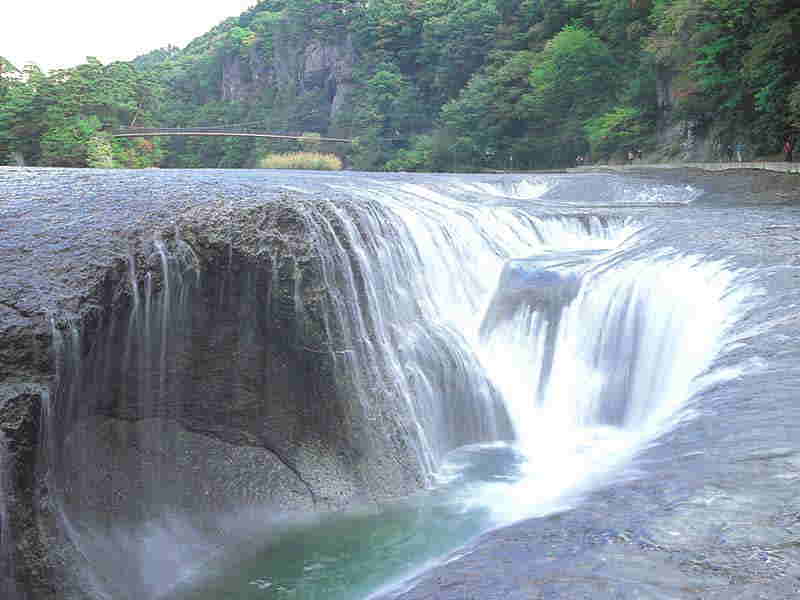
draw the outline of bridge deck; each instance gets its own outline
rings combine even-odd
[[[312,137],[300,135],[270,133],[248,130],[227,130],[223,128],[124,128],[112,131],[112,137],[147,137],[170,136],[213,136],[246,137],[292,140],[306,140],[310,142],[322,142],[353,143],[354,139],[322,137]]]

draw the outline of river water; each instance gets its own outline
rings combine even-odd
[[[794,540],[800,539],[800,508],[788,485],[800,476],[795,337],[797,333],[794,234],[800,219],[791,201],[755,206],[744,184],[722,190],[702,179],[667,182],[649,177],[608,175],[440,176],[205,172],[121,174],[112,190],[99,173],[82,182],[101,208],[83,211],[86,227],[113,227],[137,218],[137,208],[125,203],[112,209],[114,197],[139,193],[144,210],[186,208],[216,190],[226,203],[252,205],[265,191],[290,194],[307,210],[308,226],[320,248],[326,280],[347,283],[354,274],[341,271],[344,248],[355,257],[367,291],[365,305],[355,312],[349,284],[332,291],[331,304],[353,342],[345,365],[373,377],[354,388],[353,402],[368,405],[374,384],[388,371],[414,426],[408,437],[426,474],[427,488],[408,498],[370,503],[337,512],[281,518],[254,505],[215,516],[213,531],[196,529],[168,510],[134,534],[99,543],[71,533],[97,571],[98,589],[112,589],[111,596],[186,599],[320,599],[512,597],[692,597],[695,589],[714,594],[734,580],[763,590],[800,572]],[[157,340],[181,320],[180,305],[196,272],[190,248],[177,259],[155,240],[152,253],[164,274],[182,260],[188,274],[166,286],[172,302],[143,289],[131,322],[142,348],[168,348]],[[51,210],[68,213],[86,201],[65,199]],[[172,473],[166,471],[150,482],[152,498]],[[49,188],[64,189],[58,174],[50,171]],[[64,353],[73,333],[56,335]],[[166,365],[168,357],[155,355],[150,363]],[[20,203],[29,183],[17,183]]]
[[[452,180],[427,184],[369,181],[332,183],[331,188],[350,197],[381,205],[381,224],[365,219],[359,222],[367,240],[382,238],[388,246],[378,254],[368,247],[356,249],[379,264],[362,266],[370,279],[385,346],[377,348],[398,368],[395,377],[406,381],[405,393],[419,430],[421,460],[430,468],[430,489],[404,501],[323,516],[310,523],[292,524],[279,535],[249,546],[244,553],[227,553],[218,564],[205,566],[200,586],[178,593],[181,598],[284,598],[335,599],[366,598],[401,591],[413,577],[483,532],[524,519],[566,511],[595,489],[635,477],[634,457],[682,420],[691,418],[690,399],[708,385],[737,375],[735,368],[720,372],[709,370],[757,290],[743,281],[745,274],[724,262],[648,244],[644,221],[633,215],[616,214],[608,209],[687,206],[700,195],[694,187],[624,183],[604,189],[600,197],[577,196],[572,182],[544,177],[504,184]],[[511,440],[499,430],[490,412],[474,403],[489,404],[488,390],[497,390],[512,424]],[[440,360],[436,345],[443,338],[458,359],[430,376],[429,363]],[[497,438],[496,442],[453,449],[460,439]],[[398,296],[413,298],[413,310],[398,301]],[[593,204],[607,209],[602,217],[591,213]]]

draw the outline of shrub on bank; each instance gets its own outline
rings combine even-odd
[[[341,170],[343,166],[341,159],[333,154],[327,154],[316,152],[294,152],[292,153],[269,154],[262,159],[259,164],[260,168],[281,169],[331,170]]]
[[[112,142],[109,137],[100,133],[97,133],[89,139],[86,145],[87,165],[92,168],[97,168],[110,169],[114,167]]]

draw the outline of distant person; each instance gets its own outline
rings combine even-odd
[[[785,156],[785,162],[792,162],[792,158],[793,152],[794,142],[791,138],[787,138],[784,145],[783,149]]]
[[[726,154],[727,160],[728,162],[732,162],[734,157],[734,148],[732,144],[728,144],[726,147]]]
[[[742,156],[744,151],[744,144],[740,142],[737,142],[735,147],[737,160],[741,163],[743,160]]]

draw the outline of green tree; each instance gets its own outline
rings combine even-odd
[[[12,92],[12,88],[16,88],[20,85],[18,80],[19,72],[8,60],[0,55],[0,164],[4,164],[11,160],[11,144],[10,133],[3,128],[3,121],[4,107],[10,102],[9,97]]]
[[[797,125],[793,100],[800,81],[800,8],[793,2],[778,0],[763,0],[753,5],[753,20],[754,30],[748,39],[749,50],[743,60],[743,75],[753,93],[755,111],[758,117],[755,126],[760,133],[756,140],[764,151],[774,150],[780,147],[783,139],[796,137],[800,131]]]
[[[423,19],[419,62],[425,67],[425,82],[434,96],[441,103],[457,95],[471,77],[484,63],[492,47],[497,28],[500,23],[500,15],[493,1],[479,0],[430,0],[422,5]]]
[[[633,107],[620,106],[606,113],[588,120],[585,125],[586,134],[594,157],[608,160],[615,153],[624,155],[639,148],[644,144],[643,135],[645,131],[641,118],[641,112]]]
[[[529,148],[526,152],[537,165],[548,166],[570,164],[576,155],[585,153],[587,146],[584,123],[593,117],[602,114],[610,108],[619,90],[620,73],[617,64],[606,45],[592,32],[582,27],[568,26],[553,38],[539,55],[529,77],[530,90],[521,97],[521,115],[529,124]]]
[[[86,145],[87,151],[86,163],[89,167],[96,168],[114,168],[114,153],[112,143],[108,136],[101,134],[94,134],[88,141]]]
[[[158,106],[159,86],[150,75],[138,71],[129,63],[113,63],[105,65],[90,57],[86,63],[72,69],[64,69],[45,74],[35,66],[26,67],[22,78],[8,88],[0,105],[0,138],[9,151],[22,153],[28,162],[41,165],[78,167],[88,165],[89,143],[98,132],[133,123],[146,124],[152,121]]]
[[[11,80],[5,90],[3,101],[0,104],[0,146],[4,147],[6,156],[0,156],[0,160],[10,160],[11,153],[20,153],[29,164],[35,164],[38,160],[40,152],[40,139],[47,126],[46,109],[48,100],[39,92],[44,88],[45,75],[36,65],[28,65],[23,69],[22,80]]]
[[[96,116],[86,117],[76,115],[62,118],[57,121],[50,122],[40,141],[41,149],[40,164],[49,166],[80,167],[89,166],[89,144],[101,129],[101,122]]]

